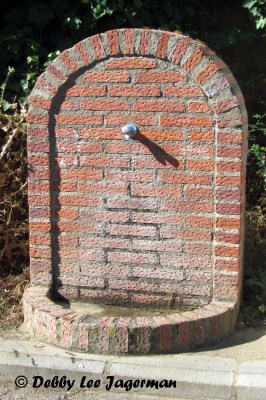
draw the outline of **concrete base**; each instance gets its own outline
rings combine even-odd
[[[234,329],[237,316],[235,303],[222,302],[214,301],[206,306],[182,313],[171,310],[165,310],[161,315],[151,310],[145,314],[140,308],[139,313],[135,311],[132,315],[117,315],[103,312],[95,313],[95,307],[87,305],[87,309],[82,312],[65,307],[52,301],[46,288],[31,287],[24,293],[23,304],[26,328],[37,337],[47,342],[64,348],[98,354],[153,354],[178,353],[207,343],[216,342],[232,333]]]

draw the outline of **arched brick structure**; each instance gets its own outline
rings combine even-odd
[[[33,285],[24,296],[25,319],[29,327],[36,333],[58,345],[95,352],[138,353],[175,351],[221,337],[233,330],[241,293],[245,178],[245,164],[247,148],[247,119],[243,98],[235,80],[225,64],[204,44],[179,34],[160,31],[136,29],[121,29],[88,38],[62,53],[39,78],[30,98],[28,137],[30,230],[31,281]],[[59,297],[95,303],[158,308],[165,310],[162,316],[155,315],[130,318],[90,317],[64,309],[52,301]],[[135,138],[126,142],[120,128],[129,121],[134,123],[140,128]],[[181,313],[172,312],[177,308],[194,310]]]

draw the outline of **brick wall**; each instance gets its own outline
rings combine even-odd
[[[213,300],[237,300],[241,290],[241,271],[243,248],[243,223],[247,120],[242,96],[237,84],[225,64],[202,43],[181,35],[158,31],[124,29],[90,37],[62,53],[38,80],[30,99],[28,138],[30,227],[31,280],[34,284],[52,286],[56,292],[70,299],[79,299],[103,303],[180,307],[192,307],[206,304]],[[120,129],[127,121],[138,124],[139,132],[134,140],[126,141]]]

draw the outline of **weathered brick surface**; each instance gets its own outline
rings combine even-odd
[[[142,29],[123,29],[118,31],[114,30],[86,39],[60,55],[38,80],[30,99],[28,138],[31,276],[34,284],[49,286],[53,278],[57,291],[66,297],[104,303],[159,307],[195,307],[219,300],[237,301],[243,242],[242,218],[245,186],[246,130],[246,117],[242,97],[235,81],[223,64],[205,45],[180,34]],[[188,313],[184,319],[178,316],[157,317],[151,320],[140,319],[139,323],[124,318],[99,320],[95,318],[90,324],[76,322],[75,318],[61,322],[53,316],[39,316],[36,321],[30,320],[35,304],[26,304],[28,323],[35,325],[39,332],[48,331],[54,344],[59,340],[56,331],[60,325],[63,344],[90,351],[108,352],[115,347],[117,352],[153,351],[156,346],[162,351],[176,350],[185,345],[204,343],[211,329],[218,338],[222,323],[215,319],[220,307],[211,309],[208,324],[200,313]],[[128,122],[137,123],[139,131],[133,140],[125,141],[120,128]],[[222,314],[235,321],[228,308],[221,306]],[[116,338],[108,336],[113,331]],[[153,342],[157,336],[159,345]],[[59,89],[61,95],[54,97]]]

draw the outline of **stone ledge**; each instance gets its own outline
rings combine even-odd
[[[51,344],[64,348],[97,354],[156,354],[177,353],[188,350],[207,343],[214,343],[233,332],[237,315],[235,303],[222,302],[214,301],[203,307],[180,313],[166,310],[162,316],[154,315],[151,310],[150,316],[121,317],[105,316],[95,316],[89,313],[79,313],[56,304],[50,298],[49,289],[41,287],[30,287],[25,292],[23,302],[25,321],[25,325],[37,338]]]

